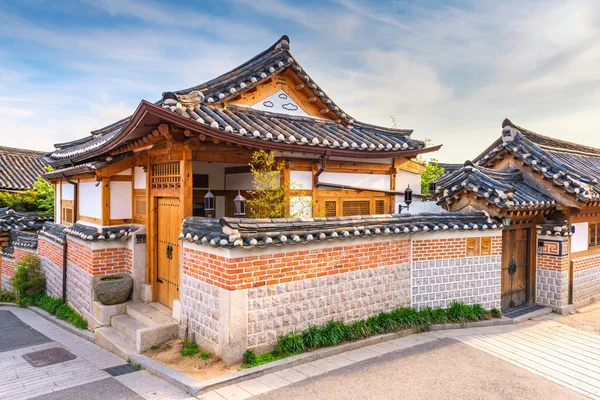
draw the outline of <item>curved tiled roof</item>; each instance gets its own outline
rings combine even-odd
[[[440,205],[450,204],[459,198],[461,191],[472,192],[476,197],[484,199],[488,202],[501,208],[512,209],[534,209],[551,207],[555,205],[555,201],[524,182],[522,174],[518,169],[494,170],[475,165],[468,161],[462,168],[441,177],[437,184],[435,197]]]
[[[546,221],[542,223],[536,225],[536,230],[537,234],[541,235],[556,236],[571,236],[572,234],[569,228],[569,223],[565,219],[561,221]]]
[[[29,214],[17,212],[10,208],[0,208],[0,232],[4,232],[14,230],[36,230],[41,228],[45,221],[52,219],[52,216],[35,214]]]
[[[163,99],[154,104],[213,129],[226,133],[231,133],[233,140],[237,136],[260,139],[277,143],[292,144],[302,146],[316,146],[334,149],[381,152],[423,149],[425,143],[409,138],[413,130],[385,128],[356,121],[333,102],[302,68],[291,55],[289,51],[289,37],[283,36],[279,41],[255,57],[230,71],[214,79],[188,89],[163,93]],[[337,120],[311,117],[302,117],[256,110],[249,107],[223,104],[228,100],[254,88],[275,75],[289,69],[296,73],[307,87],[324,103]],[[94,132],[87,138],[55,145],[57,149],[48,155],[48,159],[52,164],[65,165],[68,159],[76,158],[80,161],[86,160],[86,154],[97,155],[99,149],[106,146],[108,150],[126,144],[120,134],[132,119],[133,115]]]
[[[140,227],[136,225],[127,225],[104,227],[98,227],[77,223],[72,226],[64,228],[64,233],[82,240],[91,241],[96,241],[125,240],[132,236],[133,233],[140,229]]]
[[[250,219],[228,218],[214,219],[195,217],[189,217],[184,220],[180,238],[193,243],[215,247],[232,248],[237,247],[246,248],[290,245],[335,240],[341,240],[379,236],[393,236],[449,230],[491,230],[500,228],[500,223],[483,212],[434,213],[381,215],[341,217],[306,218]]]
[[[46,153],[29,150],[0,146],[0,190],[22,190],[33,189],[33,184],[45,171],[47,164],[42,157]]]
[[[532,170],[541,174],[544,179],[548,179],[556,186],[561,188],[567,193],[573,194],[576,199],[583,201],[600,201],[600,186],[598,180],[600,176],[600,149],[575,144],[546,137],[521,128],[506,119],[503,124],[502,139],[498,140],[475,160],[476,165],[487,166],[499,156],[505,153],[511,154]]]
[[[46,222],[42,228],[42,229],[38,231],[38,234],[48,238],[60,244],[64,243],[65,234],[64,232],[65,226],[58,224],[50,222]]]

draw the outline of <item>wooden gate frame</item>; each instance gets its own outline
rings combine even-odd
[[[537,257],[537,249],[536,242],[537,236],[535,223],[529,223],[525,224],[515,224],[504,228],[503,231],[507,230],[528,229],[528,267],[526,275],[527,300],[527,304],[535,304],[536,279],[537,277],[536,271],[537,267],[536,263]],[[501,264],[502,266],[505,260],[501,259]],[[504,249],[504,239],[502,245]],[[501,286],[502,288],[502,281]]]

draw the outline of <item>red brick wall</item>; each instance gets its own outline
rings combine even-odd
[[[40,257],[45,257],[49,259],[53,264],[61,268],[63,267],[63,247],[59,244],[52,241],[43,239],[41,237],[38,241],[38,253]]]
[[[11,276],[9,277],[14,277],[15,268],[14,267],[14,263],[15,265],[14,259],[9,258],[4,256],[2,256],[2,275]]]
[[[543,255],[537,254],[536,264],[538,269],[555,271],[560,272],[569,271],[569,256],[567,255],[561,257],[557,256],[547,255]]]
[[[447,238],[445,239],[435,239],[413,240],[413,261],[420,261],[437,260],[463,258],[467,257],[466,252],[467,242],[467,238]],[[502,250],[502,239],[499,235],[491,238],[491,255],[500,255]]]
[[[594,268],[600,267],[600,254],[593,256],[580,258],[576,260],[573,260],[573,264],[574,272],[578,272],[583,271]]]
[[[274,254],[233,258],[228,258],[185,247],[183,253],[183,273],[191,277],[228,290],[236,290],[336,274],[357,270],[374,268],[387,265],[395,265],[410,262],[410,239],[335,247],[323,249],[294,251],[292,246],[288,247],[291,251]]]
[[[132,267],[132,257],[131,250],[127,248],[111,248],[98,250],[94,250],[78,242],[68,239],[68,244],[67,255],[68,261],[73,263],[85,271],[92,275],[106,275],[114,273],[131,273]]]

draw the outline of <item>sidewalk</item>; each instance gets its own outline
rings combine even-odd
[[[0,307],[0,396],[2,400],[32,399],[76,399],[80,398],[88,400],[113,399],[119,400],[130,399],[194,399],[186,393],[164,381],[144,371],[140,371],[113,354],[60,328],[29,310],[13,307]],[[31,364],[23,356],[33,359]]]

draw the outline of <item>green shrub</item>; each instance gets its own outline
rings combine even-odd
[[[492,308],[490,311],[491,317],[496,318],[501,318],[502,316],[502,312],[500,310],[496,308]]]
[[[280,337],[275,346],[273,352],[275,355],[282,354],[291,354],[304,352],[306,349],[306,347],[301,336],[294,331],[287,335]]]
[[[19,304],[27,303],[29,299],[42,295],[45,291],[46,279],[45,275],[42,270],[39,258],[34,255],[27,255],[22,260],[15,264],[15,274],[12,279],[12,283],[16,293]]]
[[[244,352],[243,357],[243,359],[246,364],[250,364],[251,365],[255,364],[256,360],[257,360],[257,356],[254,350],[250,349],[248,349]]]
[[[16,297],[14,293],[9,291],[4,290],[0,290],[0,302],[8,302],[13,303],[16,301]]]
[[[195,343],[186,338],[184,340],[182,349],[180,351],[180,355],[184,357],[191,357],[199,353],[201,351],[200,350],[199,346]]]
[[[203,350],[201,350],[200,353],[200,358],[203,360],[208,360],[211,356],[211,354],[210,353]]]
[[[344,340],[346,336],[347,326],[343,322],[339,321],[335,321],[331,320],[324,326],[320,329],[322,346],[332,346],[336,345],[340,343]]]
[[[322,341],[322,337],[319,326],[310,325],[306,330],[301,333],[302,342],[304,343],[305,348],[309,350],[318,348],[323,346]]]
[[[71,324],[80,329],[88,329],[88,322],[74,309],[67,304],[63,304],[61,298],[55,298],[45,293],[32,297],[24,298],[21,305],[28,306],[34,306],[38,307],[52,315]]]

